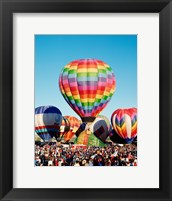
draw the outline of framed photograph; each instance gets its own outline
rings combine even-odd
[[[171,147],[172,143],[170,135],[171,93],[171,43],[172,39],[171,26],[171,19],[172,6],[171,1],[114,1],[80,1],[40,0],[22,1],[12,0],[6,1],[0,0],[1,16],[0,27],[1,95],[0,129],[1,157],[0,189],[1,200],[35,200],[39,199],[68,200],[80,199],[95,200],[127,200],[131,199],[140,200],[172,200],[171,158],[172,152]]]

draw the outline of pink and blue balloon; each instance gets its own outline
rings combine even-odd
[[[137,108],[129,108],[127,109],[118,109],[114,111],[111,117],[111,123],[115,132],[127,143],[131,143],[133,141],[137,134]]]

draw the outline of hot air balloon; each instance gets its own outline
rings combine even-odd
[[[93,134],[103,142],[105,142],[108,136],[109,136],[110,130],[111,126],[110,128],[110,123],[107,117],[102,115],[99,115],[95,120],[90,126],[90,127],[93,132]]]
[[[101,118],[106,122],[108,129],[109,133],[112,129],[112,127],[109,119],[104,115],[98,115],[99,118]]]
[[[95,59],[82,59],[76,60],[71,62],[64,67],[60,75],[59,80],[59,85],[61,92],[63,96],[67,102],[71,107],[81,118],[83,122],[93,122],[97,116],[106,106],[110,100],[115,90],[116,86],[116,81],[114,75],[110,66],[102,61]]]
[[[35,109],[35,131],[45,142],[48,141],[55,136],[57,136],[58,135],[60,131],[60,127],[62,120],[62,115],[61,111],[57,108],[53,106],[40,106]]]
[[[82,131],[76,141],[76,144],[81,144],[89,146],[91,146],[104,147],[105,145],[105,143],[103,142],[93,134],[93,132],[88,128],[87,128],[83,131]]]
[[[111,122],[113,127],[115,131],[120,137],[124,139],[126,143],[131,143],[136,136],[137,134],[137,109],[135,108],[131,108],[127,109],[118,109],[115,111],[113,113],[111,117]]]
[[[79,127],[80,127],[81,121],[76,118],[77,117],[71,116],[65,116],[65,118],[69,121],[70,125],[70,127],[69,131],[65,133],[64,137],[65,141],[69,141],[75,134]]]
[[[65,134],[70,130],[70,123],[68,119],[63,116],[62,118],[62,122],[60,128],[60,139],[62,139]]]
[[[90,146],[99,146],[103,147],[106,145],[104,144],[106,140],[109,135],[110,131],[110,123],[107,117],[106,117],[102,115],[100,117],[100,115],[90,124],[86,124],[84,131],[81,130],[81,132],[78,137],[77,142],[77,144],[84,144]]]

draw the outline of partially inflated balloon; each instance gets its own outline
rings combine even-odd
[[[105,145],[100,139],[96,137],[90,129],[86,128],[85,130],[80,133],[76,141],[76,144],[82,144],[87,146],[91,146],[104,147]]]
[[[126,141],[126,143],[131,143],[134,138],[136,137],[137,133],[137,109],[135,108],[131,108],[127,109],[119,109],[113,112],[112,116],[111,117],[111,122],[114,129],[118,135]]]
[[[106,116],[102,115],[98,115],[98,117],[103,119],[106,123],[109,131],[113,130],[112,129],[110,122],[110,121]]]
[[[88,146],[105,146],[105,144],[104,144],[106,140],[109,135],[110,131],[110,123],[107,117],[103,116],[104,115],[100,115],[91,123],[87,123],[82,131],[82,128],[77,140],[77,144],[84,144]],[[84,122],[83,124],[85,124]]]
[[[107,117],[103,116],[104,115],[99,115],[95,120],[90,126],[90,128],[94,135],[98,138],[103,142],[105,142],[108,136],[109,136],[110,128],[110,123]]]
[[[60,128],[60,137],[62,140],[62,138],[70,129],[70,123],[68,119],[64,117],[63,116],[62,121]]]
[[[35,109],[35,131],[44,141],[48,141],[55,136],[60,132],[60,127],[62,120],[62,115],[61,111],[57,108],[53,106],[40,106]]]
[[[74,135],[75,133],[78,129],[80,127],[81,121],[76,118],[77,117],[71,116],[65,116],[65,118],[69,121],[70,125],[70,128],[68,132],[66,133],[65,133],[64,137],[65,141],[69,141]]]
[[[64,67],[60,75],[59,82],[60,89],[63,96],[67,102],[76,113],[81,117],[83,121],[93,121],[98,114],[104,109],[110,100],[115,90],[116,86],[116,81],[114,75],[110,66],[102,61],[95,59],[82,59],[73,61]]]

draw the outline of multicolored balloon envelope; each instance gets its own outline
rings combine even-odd
[[[137,109],[135,108],[130,108],[128,109],[118,109],[115,111],[113,113],[111,117],[111,122],[114,129],[119,136],[124,139],[126,143],[131,143],[136,136],[137,134]]]
[[[106,140],[109,135],[110,131],[110,123],[107,117],[103,116],[104,115],[99,115],[91,125],[90,128],[94,135],[98,138],[103,142],[107,141]]]
[[[95,59],[82,59],[73,61],[64,67],[60,75],[59,82],[60,89],[63,96],[67,102],[71,107],[82,119],[85,122],[93,121],[98,114],[104,109],[110,100],[115,90],[116,86],[116,81],[114,75],[110,66],[102,61]]]
[[[89,123],[85,126],[84,131],[81,132],[77,140],[77,144],[84,144],[88,146],[105,146],[105,144],[104,144],[106,140],[109,135],[110,131],[110,123],[107,117],[100,115],[102,116],[98,116],[94,121],[95,122]]]
[[[70,127],[69,131],[65,133],[64,137],[65,141],[69,141],[74,135],[75,133],[78,129],[80,127],[81,121],[76,118],[77,117],[71,116],[65,116],[65,118],[69,121]]]
[[[63,116],[62,118],[62,122],[60,128],[60,138],[62,138],[70,129],[70,123],[68,119]]]
[[[60,128],[62,120],[62,115],[61,111],[57,108],[53,106],[40,106],[35,109],[35,131],[44,141],[48,141],[55,136],[60,132]]]
[[[102,115],[98,115],[98,118],[100,118],[104,120],[105,121],[108,128],[108,131],[111,131],[112,129],[112,128],[111,124],[109,120],[106,116]]]
[[[86,130],[85,130],[83,131],[82,131],[76,141],[76,144],[80,144],[88,146],[92,146],[103,147],[106,145],[90,131]]]

